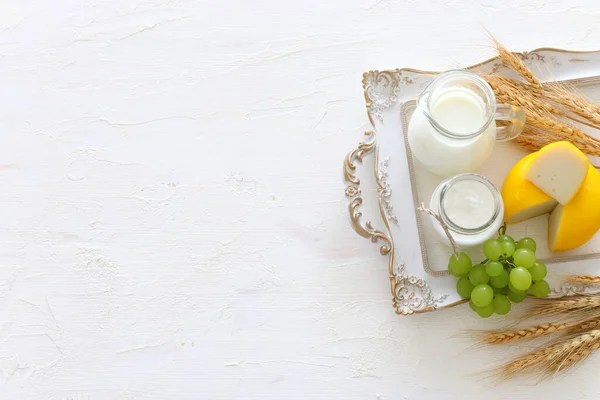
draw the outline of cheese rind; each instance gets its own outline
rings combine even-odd
[[[585,155],[571,143],[562,141],[550,144],[541,149],[531,163],[525,172],[524,177],[549,196],[557,200],[559,204],[566,205],[576,195],[588,172],[588,161]]]
[[[523,176],[529,168],[533,160],[537,157],[539,153],[532,153],[521,159],[513,167],[505,179],[501,192],[504,204],[504,220],[508,223],[515,223],[551,212],[557,204],[556,200],[546,194]]]
[[[551,251],[564,251],[576,248],[584,244],[592,238],[600,228],[600,206],[598,206],[598,199],[600,199],[600,173],[592,165],[588,165],[588,170],[587,175],[580,189],[573,198],[566,206],[558,205],[549,217],[549,243]]]

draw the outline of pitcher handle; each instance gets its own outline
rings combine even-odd
[[[521,107],[512,105],[502,104],[496,105],[495,120],[506,121],[510,122],[505,126],[501,126],[497,127],[496,141],[500,142],[505,142],[514,139],[522,133],[525,123],[525,112]]]

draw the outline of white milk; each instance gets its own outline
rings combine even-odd
[[[496,125],[492,122],[479,136],[472,138],[452,138],[438,131],[433,127],[421,108],[417,107],[411,119],[408,129],[408,139],[411,150],[415,158],[423,164],[426,168],[439,175],[450,176],[467,172],[475,172],[491,154],[495,143],[496,133]],[[466,88],[456,87],[449,87],[437,95],[430,106],[431,114],[436,122],[444,128],[458,137],[462,134],[469,135],[481,129],[486,123],[486,108],[480,97]]]
[[[486,113],[485,106],[480,98],[467,89],[461,88],[449,88],[440,95],[435,101],[432,107],[432,116],[443,128],[456,134],[470,134],[480,129],[486,121]]]

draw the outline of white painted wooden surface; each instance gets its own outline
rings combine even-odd
[[[413,399],[598,398],[600,358],[594,357],[568,376],[536,386],[522,380],[494,388],[472,375],[505,359],[516,349],[477,350],[469,340],[455,337],[460,329],[493,326],[497,323],[478,321],[465,307],[408,318],[395,316],[390,305],[386,262],[373,244],[355,235],[348,224],[341,174],[343,155],[356,144],[367,121],[360,83],[362,71],[407,66],[435,70],[471,64],[493,55],[484,26],[512,49],[523,50],[544,46],[584,49],[600,48],[599,3],[595,1],[449,1],[339,0],[326,1],[46,0],[5,0],[0,3],[0,185],[0,398],[5,399]]]

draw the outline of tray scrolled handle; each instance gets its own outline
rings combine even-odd
[[[348,208],[353,229],[361,236],[370,240],[374,243],[381,239],[384,243],[380,248],[380,253],[386,256],[391,250],[392,246],[390,238],[382,231],[374,228],[370,220],[363,223],[361,219],[362,215],[360,208],[364,201],[361,196],[360,181],[355,174],[358,162],[362,163],[364,155],[370,153],[376,149],[376,140],[374,131],[365,131],[365,140],[359,143],[358,147],[349,152],[344,161],[344,176],[346,184],[345,194],[350,200]],[[374,178],[378,181],[378,176]]]

